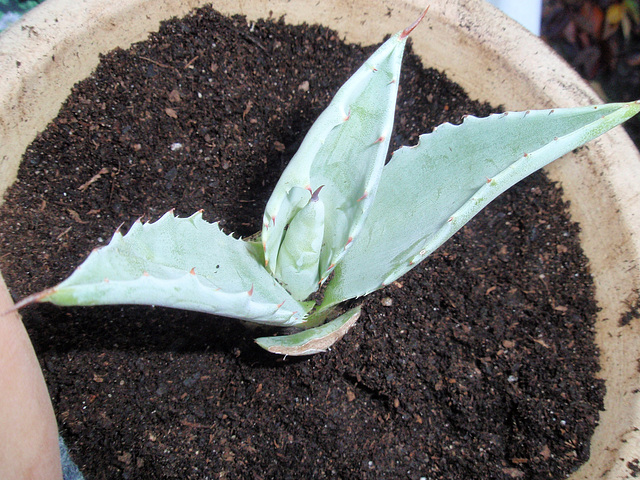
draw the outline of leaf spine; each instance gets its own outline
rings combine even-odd
[[[319,199],[319,194],[324,185],[322,185],[319,187],[313,192],[312,193],[311,197],[310,202],[317,202]]]
[[[399,37],[400,40],[402,40],[409,36],[411,33],[423,19],[426,15],[429,9],[429,5],[415,21],[408,27],[403,30]]]

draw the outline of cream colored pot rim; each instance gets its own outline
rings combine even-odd
[[[582,225],[581,241],[590,262],[601,312],[597,327],[597,340],[601,353],[602,374],[607,383],[606,407],[591,445],[592,459],[571,478],[628,478],[627,462],[640,457],[640,400],[635,391],[640,382],[636,361],[640,356],[640,336],[636,321],[622,327],[617,320],[637,298],[640,285],[638,262],[640,255],[640,154],[620,127],[575,154],[569,155],[548,169],[553,179],[560,181],[571,206],[572,217]],[[0,36],[0,192],[14,180],[21,154],[34,137],[54,117],[74,82],[86,77],[98,62],[98,54],[144,39],[168,14],[178,16],[203,3],[196,0],[47,0]],[[513,109],[576,106],[600,102],[583,80],[542,42],[483,0],[431,0],[429,15],[412,37],[415,51],[421,55],[425,64],[443,70],[474,97]],[[243,13],[251,20],[271,14],[277,18],[283,15],[289,23],[319,22],[335,29],[349,41],[372,43],[380,41],[383,35],[407,27],[426,6],[418,0],[217,0],[212,5],[223,13]]]

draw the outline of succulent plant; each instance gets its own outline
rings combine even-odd
[[[336,305],[380,289],[416,266],[497,196],[523,178],[638,113],[640,102],[562,109],[501,113],[484,118],[468,117],[459,125],[445,124],[421,136],[417,145],[398,149],[385,166],[393,122],[405,40],[424,15],[411,26],[388,39],[341,88],[311,128],[277,184],[267,204],[259,241],[238,239],[224,233],[218,225],[205,222],[200,211],[187,218],[177,218],[171,211],[153,223],[135,222],[124,236],[118,230],[108,245],[95,251],[62,283],[18,302],[18,308],[30,303],[47,301],[59,305],[146,304],[194,310],[270,325],[299,327],[301,331],[291,335],[260,338],[255,341],[271,352],[300,356],[326,350],[351,327],[361,313],[358,306],[331,320]],[[322,302],[307,299],[324,284]]]

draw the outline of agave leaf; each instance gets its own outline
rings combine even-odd
[[[344,336],[347,332],[355,323],[359,317],[361,312],[361,307],[358,306],[341,315],[335,319],[318,327],[310,328],[304,331],[291,335],[271,337],[262,337],[255,340],[261,347],[270,352],[278,354],[296,356],[310,355],[326,351],[336,342]]]
[[[284,286],[296,300],[304,300],[313,291],[317,288],[318,280],[318,269],[323,241],[325,212],[323,203],[319,198],[320,187],[311,197],[308,203],[294,216],[284,237],[279,253],[280,260],[277,264],[276,274]]]
[[[443,124],[430,134],[422,135],[417,146],[400,148],[384,168],[376,199],[359,237],[336,270],[326,292],[323,308],[350,298],[366,294],[388,284],[411,269],[443,243],[491,201],[518,181],[633,116],[640,110],[640,102],[624,104],[613,104],[577,108],[496,114],[485,118],[467,117],[461,125]]]
[[[392,130],[401,64],[406,38],[415,25],[395,35],[382,45],[340,89],[328,107],[318,118],[306,136],[300,148],[283,173],[267,204],[263,220],[262,236],[266,266],[279,278],[279,273],[290,268],[298,268],[289,263],[290,259],[278,255],[294,217],[308,203],[310,193],[323,186],[320,197],[325,209],[323,246],[312,287],[295,292],[298,299],[304,298],[317,289],[318,283],[324,281],[359,231],[373,199],[384,163]],[[304,197],[297,192],[305,188],[309,193]]]
[[[154,223],[135,222],[125,236],[117,231],[108,245],[93,251],[71,276],[53,288],[32,296],[19,303],[18,307],[36,301],[45,301],[60,305],[138,304],[164,306],[204,312],[278,326],[298,325],[304,321],[306,307],[294,300],[288,293],[269,273],[252,251],[256,248],[251,244],[226,235],[217,225],[203,221],[201,211],[187,218],[177,218],[170,211]]]

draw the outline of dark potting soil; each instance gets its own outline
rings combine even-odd
[[[396,283],[363,299],[363,315],[357,325],[329,352],[305,358],[283,358],[269,354],[253,344],[253,337],[270,332],[223,318],[168,309],[125,306],[63,309],[48,305],[29,306],[22,313],[43,367],[64,437],[87,479],[231,478],[456,479],[564,478],[589,457],[589,441],[603,404],[604,384],[595,377],[599,366],[592,336],[595,313],[591,279],[578,243],[578,227],[570,221],[559,190],[541,174],[533,175],[497,200],[437,252]],[[336,33],[319,26],[286,26],[281,20],[247,24],[243,17],[225,18],[207,8],[166,24],[147,41],[106,55],[93,75],[78,84],[56,118],[27,151],[19,176],[0,211],[0,265],[16,299],[59,282],[97,245],[106,243],[116,227],[142,217],[153,220],[172,207],[183,217],[203,208],[208,220],[219,220],[226,231],[246,236],[260,229],[262,210],[278,177],[313,121],[338,88],[375,48],[342,44]],[[488,115],[490,106],[469,100],[463,91],[438,72],[424,68],[409,50],[405,56],[393,146],[415,143],[418,135],[445,121],[459,122],[463,114]]]

